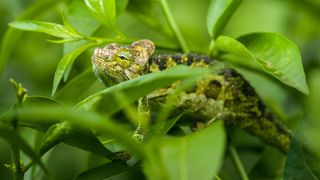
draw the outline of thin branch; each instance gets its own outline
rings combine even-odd
[[[249,180],[249,179],[246,173],[242,163],[240,159],[236,150],[232,144],[229,144],[228,146],[228,150],[230,154],[231,158],[236,170],[237,171],[239,175],[242,180]]]
[[[189,51],[189,50],[185,41],[182,35],[180,30],[177,25],[173,17],[170,9],[168,5],[167,0],[160,0],[161,6],[161,7],[168,22],[177,39],[178,40],[181,47],[183,51],[183,52],[188,53]]]

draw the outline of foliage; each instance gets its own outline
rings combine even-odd
[[[261,4],[248,0],[203,0],[199,1],[135,0],[98,0],[22,1],[15,0],[8,2],[0,2],[1,10],[12,16],[1,19],[1,33],[0,72],[2,76],[0,94],[0,138],[6,142],[0,141],[0,164],[6,164],[0,167],[0,179],[16,178],[43,179],[98,179],[107,178],[132,179],[142,178],[153,179],[222,179],[275,178],[292,179],[299,178],[318,179],[320,175],[319,156],[319,145],[313,141],[320,136],[318,129],[320,116],[317,106],[319,100],[319,67],[320,57],[313,44],[319,48],[320,44],[311,40],[316,37],[320,38],[320,33],[315,24],[319,25],[320,13],[320,5],[313,1],[271,2],[265,1]],[[137,143],[132,136],[140,117],[136,109],[137,100],[155,90],[177,81],[194,83],[196,79],[210,73],[213,69],[202,69],[179,66],[157,73],[150,74],[106,88],[93,76],[90,59],[94,48],[113,42],[127,44],[144,37],[155,42],[158,53],[167,52],[193,52],[206,54],[227,64],[242,73],[250,82],[273,112],[296,133],[287,157],[239,129],[226,128],[220,120],[202,130],[192,133],[189,126],[179,123],[180,116],[170,117],[168,115],[172,109],[170,102],[156,114],[158,118],[144,143]],[[264,8],[274,9],[279,6],[282,13],[266,13],[265,17],[272,20],[247,22],[245,13],[257,13],[257,17],[262,16]],[[125,150],[134,155],[127,163],[112,162],[112,156],[120,150]],[[289,23],[284,20],[297,12],[309,20],[304,21],[293,19]],[[280,22],[276,30],[266,28],[271,22]],[[11,80],[12,89],[8,80],[11,76],[23,84]],[[258,32],[261,25],[262,30],[276,32]],[[248,24],[251,29],[247,30],[243,24]],[[14,92],[17,99],[14,103]],[[13,160],[8,159],[10,153]]]

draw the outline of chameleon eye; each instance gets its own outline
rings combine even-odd
[[[125,56],[121,56],[120,54],[119,58],[122,60],[125,60],[127,58]]]
[[[119,58],[121,60],[130,60],[132,56],[130,52],[126,51],[122,51],[120,52],[116,55],[118,59]]]

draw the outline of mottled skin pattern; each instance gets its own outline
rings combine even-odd
[[[182,93],[175,105],[175,112],[184,112],[190,115],[194,119],[208,124],[217,119],[223,120],[227,126],[234,126],[243,128],[252,134],[258,137],[267,143],[280,149],[283,152],[287,154],[292,137],[290,132],[280,121],[276,120],[272,114],[262,101],[255,91],[245,79],[234,70],[224,66],[222,68],[204,78],[193,88]],[[128,46],[120,46],[116,44],[110,44],[103,48],[97,48],[92,58],[93,68],[96,75],[108,86],[117,83],[131,79],[146,74],[164,70],[179,64],[202,67],[214,66],[221,63],[215,61],[204,55],[190,54],[156,55],[152,55],[155,48],[154,44],[148,40],[140,40]],[[149,118],[148,104],[162,104],[166,99],[166,95],[170,93],[174,88],[174,86],[170,86],[154,92],[145,97],[142,101],[145,102],[141,109],[145,112],[145,118]],[[143,128],[138,128],[138,132],[143,134]]]

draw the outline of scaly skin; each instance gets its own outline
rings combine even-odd
[[[290,132],[280,121],[276,120],[270,111],[264,104],[261,99],[247,81],[239,74],[234,70],[224,66],[220,66],[222,67],[216,72],[203,78],[197,85],[190,90],[183,92],[179,97],[175,105],[175,112],[179,113],[183,112],[189,114],[193,119],[209,123],[217,119],[222,119],[227,126],[234,126],[243,128],[252,134],[258,137],[267,143],[276,147],[286,154],[288,152],[292,136]],[[93,68],[96,75],[108,86],[114,84],[129,80],[145,74],[164,70],[179,64],[202,67],[214,66],[221,63],[215,61],[204,55],[190,54],[156,55],[152,55],[155,48],[154,44],[148,40],[140,40],[128,46],[120,46],[114,43],[102,48],[97,48],[92,58]],[[153,104],[160,105],[164,103],[167,95],[174,89],[173,85],[154,92],[143,98],[141,108],[146,119],[150,118],[148,106]],[[136,132],[143,134],[148,125],[141,125]]]

